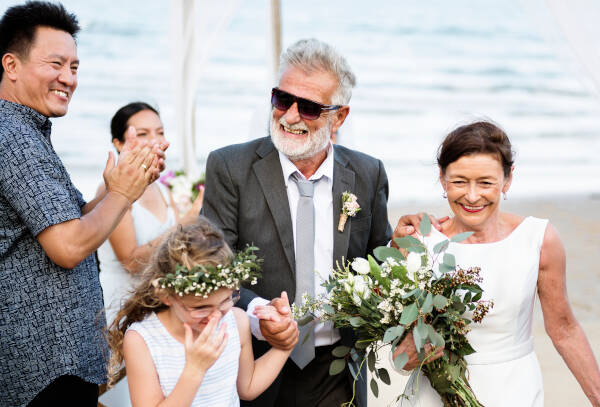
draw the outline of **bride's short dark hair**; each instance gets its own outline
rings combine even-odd
[[[461,126],[457,128],[448,134],[438,149],[437,162],[443,174],[449,165],[464,156],[481,153],[495,155],[499,160],[503,168],[504,176],[509,177],[514,162],[512,147],[509,139],[505,132],[495,124],[485,121],[480,121]]]

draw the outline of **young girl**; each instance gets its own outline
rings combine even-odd
[[[204,217],[200,217],[196,224],[180,227],[169,235],[159,247],[135,292],[122,307],[110,328],[109,339],[112,353],[109,368],[109,383],[115,378],[123,360],[126,367],[132,404],[136,406],[239,406],[239,399],[252,400],[262,393],[275,379],[291,352],[273,348],[255,361],[253,356],[249,321],[243,310],[233,307],[238,298],[237,290],[243,281],[255,281],[259,274],[259,267],[251,247],[234,258],[219,231]]]

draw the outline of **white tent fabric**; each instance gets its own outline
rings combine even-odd
[[[195,179],[199,174],[198,167],[196,163],[196,148],[194,123],[197,89],[203,68],[211,56],[214,48],[218,45],[223,32],[226,28],[239,7],[241,0],[222,0],[217,2],[208,0],[171,0],[170,31],[174,68],[175,119],[179,138],[183,168],[188,175]]]
[[[600,2],[596,0],[522,0],[521,4],[530,17],[535,23],[537,29],[545,38],[551,42],[558,54],[562,56],[563,60],[573,73],[577,74],[580,81],[589,92],[600,98],[600,43],[598,39],[600,35]]]
[[[596,0],[572,0],[568,1],[560,0],[546,0],[546,3],[560,31],[564,37],[580,65],[581,69],[594,86],[593,91],[600,97],[600,44],[599,40],[600,36],[600,3]]]

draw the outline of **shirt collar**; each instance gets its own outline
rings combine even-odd
[[[8,112],[14,115],[20,115],[33,126],[42,132],[46,138],[50,139],[51,122],[49,118],[30,107],[7,100],[3,99],[0,99],[0,109],[6,112]]]
[[[333,180],[333,170],[334,166],[333,153],[333,146],[330,141],[327,147],[327,155],[325,159],[314,174],[308,179],[315,180],[324,177],[330,180]],[[291,160],[286,156],[282,152],[278,151],[280,162],[282,167],[285,185],[287,187],[290,176],[296,173],[301,174],[300,172]]]

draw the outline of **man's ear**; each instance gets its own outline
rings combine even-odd
[[[4,70],[3,77],[5,76],[12,81],[16,80],[18,68],[20,61],[17,56],[13,53],[7,53],[3,55],[1,62]]]
[[[336,134],[339,128],[341,127],[349,113],[350,109],[350,107],[346,105],[347,106],[342,106],[342,107],[335,111],[335,114],[331,131],[332,134]]]

